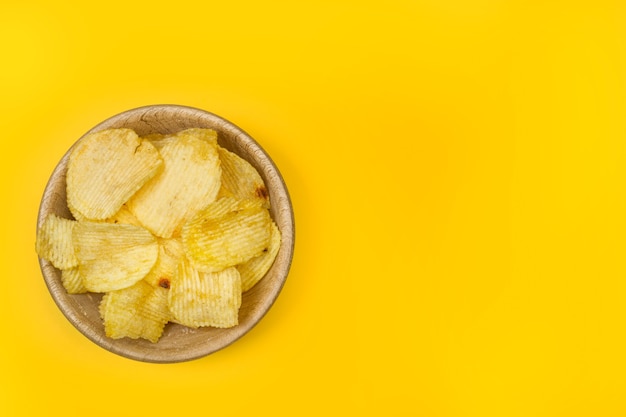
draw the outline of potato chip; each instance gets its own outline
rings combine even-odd
[[[76,223],[75,221],[59,217],[53,214],[49,214],[45,219],[38,230],[36,241],[36,252],[40,257],[49,261],[57,268],[62,269],[68,269],[78,265],[78,261],[76,257],[72,240],[72,231]]]
[[[104,322],[105,334],[109,337],[116,339],[127,337],[134,339],[143,338],[156,343],[162,334],[165,324],[169,321],[171,314],[168,308],[168,290],[158,287],[153,287],[144,281],[140,281],[130,287],[110,292],[103,297],[99,310]]]
[[[94,220],[103,220],[114,215],[129,198],[157,173],[162,163],[158,150],[148,141],[139,139],[136,133],[130,129],[109,129],[89,134],[76,144],[70,155],[67,170],[67,197],[68,205],[77,218],[82,217]]]
[[[254,286],[259,281],[263,278],[272,265],[280,247],[281,241],[281,232],[272,220],[271,225],[270,239],[268,247],[264,249],[262,254],[236,266],[236,267],[240,274],[242,283],[242,291],[245,292]]]
[[[217,133],[214,129],[198,128],[189,128],[173,134],[164,135],[158,133],[154,133],[141,137],[148,140],[159,150],[167,144],[178,140],[183,137],[192,137],[206,141],[212,145],[217,147]]]
[[[68,200],[67,204],[69,210],[75,220],[80,221],[87,221],[89,220],[86,216],[79,212],[76,208],[72,206],[70,202]]]
[[[102,298],[100,303],[98,307],[99,314],[101,319],[104,321],[106,307],[108,303],[108,300],[110,293],[105,293]]]
[[[183,136],[172,142],[168,143],[161,148],[160,152],[164,162],[163,170],[132,197],[128,203],[129,209],[146,228],[159,237],[168,238],[180,231],[184,222],[191,217],[199,210],[214,200],[219,190],[221,171],[219,158],[215,147],[207,141],[190,136]]]
[[[171,238],[169,239],[158,239],[159,247],[159,252],[157,260],[153,268],[144,279],[145,281],[154,286],[159,286],[163,288],[170,288],[172,278],[180,261],[184,255],[184,252],[181,238]]]
[[[140,139],[145,140],[152,142],[155,147],[160,148],[154,144],[157,142],[164,138],[165,136],[164,134],[156,132],[148,134],[147,134],[140,137]]]
[[[140,137],[151,142],[158,150],[162,149],[165,145],[171,142],[176,140],[175,135],[166,135],[158,133],[155,133]]]
[[[241,200],[233,197],[222,197],[224,198],[217,199],[198,212],[195,217],[188,223],[201,219],[206,220],[213,220],[218,219],[231,212],[238,211],[245,209],[262,207],[260,201],[256,200],[245,199]]]
[[[111,217],[106,219],[105,222],[110,223],[130,224],[137,226],[142,226],[136,217],[131,213],[126,204],[124,204],[116,214]]]
[[[106,292],[129,287],[146,276],[155,264],[158,254],[158,245],[156,240],[147,230],[133,225],[86,221],[88,222],[77,222],[73,231],[73,242],[80,272],[85,287],[88,291],[97,292]]]
[[[266,208],[270,208],[269,193],[263,180],[256,169],[247,161],[235,154],[221,147],[217,147],[222,165],[222,187],[228,190],[235,197],[241,199],[253,199],[260,200]]]
[[[218,136],[216,131],[212,129],[204,128],[189,128],[178,132],[173,136],[176,138],[181,138],[192,137],[203,140],[207,142],[213,146],[217,147],[217,138]]]
[[[61,271],[61,280],[62,284],[69,294],[78,294],[88,292],[84,285],[78,267],[74,267],[69,269],[65,269]]]
[[[238,313],[242,300],[240,275],[237,270],[231,267],[218,272],[210,273],[204,273],[197,270],[189,263],[187,259],[183,258],[174,277],[168,296],[168,306],[176,322],[192,328],[203,326],[209,326],[223,328],[234,326],[238,324]]]
[[[269,243],[271,218],[267,209],[257,206],[242,208],[229,208],[225,209],[221,206],[226,199],[221,199],[206,208],[195,218],[186,224],[182,231],[183,245],[187,256],[192,263],[194,267],[204,272],[214,272],[246,261],[253,257],[260,255]],[[219,210],[212,210],[215,206],[219,206]]]
[[[224,186],[223,181],[222,184],[218,193],[216,199],[217,200],[224,198],[235,198],[234,194],[226,188]]]

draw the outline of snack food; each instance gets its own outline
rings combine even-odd
[[[240,274],[242,283],[242,291],[245,292],[252,288],[258,282],[262,279],[271,267],[280,247],[281,239],[280,231],[275,223],[272,221],[270,225],[270,238],[266,249],[263,250],[261,254],[252,258],[245,262],[238,264],[236,267]]]
[[[184,223],[200,209],[215,199],[221,184],[221,170],[217,147],[209,141],[203,139],[201,135],[187,134],[183,131],[161,147],[158,151],[163,160],[163,170],[148,182],[128,200],[129,211],[136,217],[139,222],[156,236],[167,238],[179,233]]]
[[[269,215],[269,196],[261,178],[252,165],[218,145],[216,131],[194,128],[171,134],[156,134],[140,137],[128,129],[109,129],[85,137],[71,152],[67,176],[68,205],[75,219],[63,219],[51,213],[38,230],[36,249],[40,257],[48,260],[61,271],[61,280],[68,293],[75,294],[88,291],[105,293],[100,308],[106,335],[112,338],[143,338],[156,343],[169,320],[188,326],[230,327],[237,324],[242,295],[265,274],[276,256],[280,240],[280,232]],[[91,148],[96,142],[111,161],[107,162]],[[130,155],[128,143],[133,144],[142,158]],[[95,158],[100,162],[92,166],[85,158]],[[129,178],[128,172],[135,172],[136,177]],[[240,268],[246,275],[245,286]]]
[[[146,229],[128,224],[87,221],[79,221],[75,226],[72,235],[73,244],[78,262],[78,270],[86,290],[93,292],[106,292],[129,287],[145,277],[153,267],[157,259],[158,253],[158,245],[155,237],[150,234]]]
[[[157,174],[162,164],[162,160],[157,149],[147,140],[142,140],[132,129],[109,129],[87,135],[72,150],[68,164],[67,179],[67,196],[68,206],[76,218],[82,217],[94,220],[102,220],[115,214],[127,200],[143,186],[146,182]]]
[[[194,268],[186,258],[178,266],[177,272],[168,295],[168,303],[170,310],[177,322],[192,328],[203,326],[208,326],[224,328],[238,324],[238,310],[241,304],[241,281],[239,273],[234,267],[227,268],[217,272],[201,272]]]
[[[193,266],[204,272],[215,272],[247,261],[253,257],[260,255],[269,244],[271,219],[268,210],[254,202],[236,200],[229,197],[224,197],[207,207],[194,218],[185,224],[182,232],[183,246],[186,253]]]

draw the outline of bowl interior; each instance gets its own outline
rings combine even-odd
[[[47,261],[40,259],[41,268],[45,282],[56,304],[71,323],[88,338],[100,346],[112,352],[135,360],[164,363],[185,361],[205,356],[227,346],[245,334],[261,319],[271,306],[280,292],[288,273],[293,253],[294,239],[294,223],[292,207],[286,187],[278,170],[270,158],[254,139],[236,126],[220,117],[199,109],[173,105],[158,105],[134,109],[115,116],[97,125],[85,134],[109,128],[132,127],[140,136],[152,133],[173,133],[189,127],[211,128],[217,131],[219,144],[250,162],[260,173],[269,192],[271,205],[270,214],[281,231],[282,241],[276,260],[266,276],[250,290],[243,294],[238,325],[229,329],[207,328],[193,329],[169,322],[157,344],[141,339],[135,340],[127,338],[114,340],[106,337],[98,309],[102,294],[68,294],[61,282],[60,272]],[[44,192],[38,218],[38,228],[49,212],[67,218],[72,218],[66,203],[65,177],[70,149],[63,157],[53,172]]]

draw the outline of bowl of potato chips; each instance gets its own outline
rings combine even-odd
[[[45,282],[53,299],[67,319],[83,334],[98,345],[118,355],[145,362],[166,363],[186,361],[206,356],[229,345],[247,333],[268,311],[281,291],[289,271],[294,249],[294,218],[288,191],[279,171],[269,156],[253,138],[232,123],[210,112],[179,105],[153,105],[126,111],[102,122],[83,135],[64,155],[54,170],[44,191],[37,221],[36,250]]]

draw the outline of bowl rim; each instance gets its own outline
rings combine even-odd
[[[127,339],[112,339],[104,337],[89,324],[77,308],[69,305],[67,300],[72,298],[58,280],[58,270],[47,260],[38,257],[41,271],[48,290],[56,305],[69,322],[81,333],[98,346],[120,356],[143,362],[156,363],[172,363],[188,361],[202,358],[227,347],[241,338],[256,326],[274,304],[284,286],[290,271],[295,247],[295,221],[293,207],[286,183],[278,168],[269,155],[253,137],[232,122],[216,114],[196,107],[174,104],[152,104],[133,108],[116,114],[96,124],[73,143],[61,158],[52,172],[44,189],[37,216],[37,231],[48,213],[53,212],[54,203],[49,194],[61,176],[64,184],[67,159],[77,143],[90,133],[106,129],[133,117],[151,112],[183,112],[187,116],[192,115],[203,121],[219,127],[214,130],[226,130],[240,144],[245,145],[246,150],[256,155],[265,165],[266,172],[259,172],[263,176],[269,173],[277,179],[271,183],[281,185],[271,190],[279,195],[282,203],[280,207],[287,207],[279,212],[286,217],[280,232],[284,235],[279,254],[282,260],[279,279],[276,285],[272,286],[270,295],[263,300],[262,307],[251,319],[232,328],[226,329],[224,342],[216,345],[210,344],[191,350],[177,350],[166,357],[158,356],[158,349],[153,350],[154,354],[141,353],[130,350],[118,341]],[[268,186],[267,178],[263,178]],[[65,300],[61,291],[65,292]],[[128,340],[124,343],[134,343]],[[141,115],[140,120],[145,121]]]

